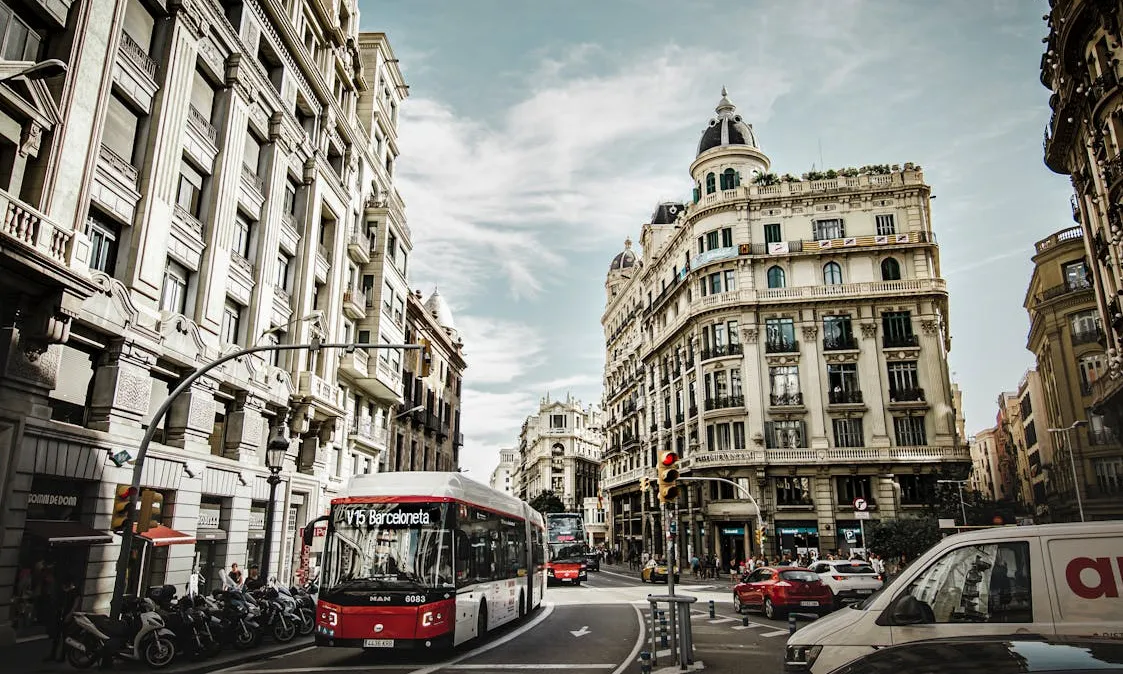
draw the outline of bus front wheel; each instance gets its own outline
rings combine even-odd
[[[480,604],[480,607],[478,612],[477,629],[477,637],[481,638],[486,635],[488,624],[488,614],[486,602]]]

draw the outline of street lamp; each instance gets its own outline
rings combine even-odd
[[[1086,420],[1075,420],[1069,427],[1059,428],[1047,428],[1048,432],[1053,433],[1060,433],[1064,438],[1066,448],[1068,452],[1069,461],[1072,474],[1073,484],[1081,522],[1085,522],[1085,516],[1080,491],[1074,456],[1074,449],[1069,434],[1069,432],[1077,428],[1088,425]]]
[[[414,407],[402,412],[395,415],[394,420],[399,419],[412,413],[417,411],[421,411],[425,409],[425,405],[418,405]]]
[[[289,448],[289,439],[286,432],[285,420],[282,416],[279,424],[273,427],[266,449],[266,466],[270,473],[267,481],[270,487],[269,500],[266,511],[265,532],[265,537],[262,550],[262,560],[261,565],[268,581],[270,572],[273,532],[275,517],[275,502],[277,485],[282,481],[279,474],[283,468]]]
[[[47,79],[65,74],[68,70],[67,64],[59,59],[50,59],[35,63],[27,61],[9,61],[0,63],[0,82],[5,82],[21,78],[28,80],[38,80]]]
[[[262,332],[255,342],[255,345],[260,343],[261,339],[265,337],[282,331],[286,328],[295,324],[311,321],[317,321],[323,318],[324,314],[323,310],[315,310],[307,314],[282,325],[272,327]]]
[[[961,508],[961,513],[963,520],[963,527],[969,526],[968,525],[963,494],[963,484],[969,481],[967,480],[939,479],[936,483],[952,483],[957,484],[959,500]]]

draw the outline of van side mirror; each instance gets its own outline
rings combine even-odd
[[[935,622],[931,607],[927,604],[918,600],[910,593],[905,593],[894,602],[890,608],[892,624],[901,626],[906,625],[930,624]]]
[[[304,546],[311,547],[314,537],[315,525],[319,523],[328,521],[329,517],[327,516],[321,516],[306,524],[302,533],[302,542]]]

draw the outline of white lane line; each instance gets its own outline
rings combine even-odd
[[[412,671],[410,674],[430,674],[486,652],[521,636],[539,625],[553,613],[555,607],[554,603],[545,603],[541,614],[526,624],[499,639],[484,644],[468,652],[441,663]]]
[[[726,617],[723,617],[707,621],[710,624],[719,624],[729,622],[733,622],[737,620],[734,618]]]
[[[639,628],[636,642],[632,650],[625,660],[611,673],[613,674],[622,674],[631,667],[637,661],[638,655],[646,642],[646,621],[642,610],[637,606],[632,606],[635,608],[637,620]]]
[[[772,632],[763,633],[759,636],[766,637],[773,637],[782,635],[786,635],[790,634],[788,630],[777,630]]]
[[[732,626],[731,629],[740,631],[741,630],[751,629],[763,626],[754,623],[750,623],[746,625],[740,625]]]
[[[283,658],[314,650],[318,647],[313,645],[305,648],[273,656],[268,659],[274,660]]]
[[[408,669],[409,664],[403,663],[395,665],[372,665],[364,664],[360,665],[340,666],[303,667],[295,668],[261,669],[250,669],[246,670],[233,668],[229,668],[209,673],[217,674],[217,672],[236,671],[240,674],[296,674],[320,672],[353,672],[357,669],[368,670],[400,670]]]
[[[638,574],[636,575],[627,575],[611,571],[603,570],[598,573],[613,575],[620,578],[624,578],[630,580],[635,580],[639,578]]]
[[[453,670],[538,670],[542,669],[549,670],[586,669],[611,669],[617,666],[613,663],[603,664],[555,663],[551,664],[474,664],[456,665],[446,668]]]

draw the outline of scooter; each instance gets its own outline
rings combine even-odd
[[[176,652],[175,635],[165,624],[151,600],[128,596],[123,598],[124,606],[121,619],[115,620],[106,615],[87,613],[73,613],[67,625],[67,635],[64,641],[66,659],[73,666],[80,669],[87,669],[105,656],[143,662],[152,669],[164,668],[171,664]]]

